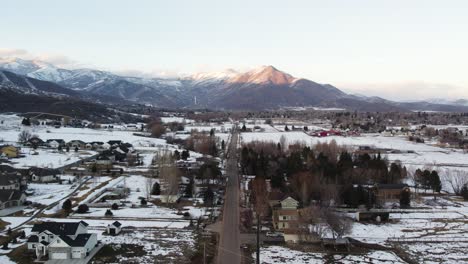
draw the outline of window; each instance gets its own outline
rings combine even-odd
[[[46,238],[46,236],[42,236],[42,240],[45,240]]]
[[[36,248],[36,245],[34,244],[32,244],[32,248]]]

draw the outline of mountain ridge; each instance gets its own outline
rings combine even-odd
[[[425,102],[414,102],[410,103],[396,102],[377,97],[356,96],[345,93],[333,85],[317,83],[307,79],[295,77],[278,69],[271,65],[262,66],[249,71],[241,72],[230,70],[214,73],[200,73],[182,78],[149,78],[126,76],[121,76],[111,72],[85,68],[72,70],[60,68],[45,62],[14,59],[8,61],[0,60],[0,68],[35,79],[52,82],[60,86],[76,92],[85,97],[118,100],[149,104],[157,107],[178,108],[207,108],[231,110],[271,110],[286,107],[328,107],[345,108],[349,110],[368,111],[411,111],[415,110],[460,111],[468,111],[468,106],[462,103],[454,104],[445,104]]]

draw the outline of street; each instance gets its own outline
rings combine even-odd
[[[237,154],[237,144],[239,136],[238,132],[234,131],[232,135],[228,151],[228,155],[226,163],[226,172],[228,180],[226,190],[223,218],[220,236],[220,241],[218,251],[218,263],[223,264],[237,264],[241,263],[241,258],[239,232],[239,190],[238,177]]]

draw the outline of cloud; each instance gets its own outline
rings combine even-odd
[[[0,57],[4,57],[8,58],[11,57],[22,57],[28,55],[28,51],[23,49],[16,49],[0,48]]]
[[[468,98],[468,90],[462,86],[444,83],[433,83],[418,81],[407,81],[409,82],[389,83],[371,83],[353,84],[343,85],[345,91],[349,93],[361,94],[367,96],[378,96],[386,99],[397,100],[421,100],[437,98],[457,99],[462,98]]]
[[[27,50],[23,49],[0,48],[0,58],[18,58],[26,60],[37,60],[46,62],[62,68],[78,68],[81,64],[67,56],[61,54],[51,53],[42,53],[36,54],[32,53]]]

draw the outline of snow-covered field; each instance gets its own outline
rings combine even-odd
[[[164,123],[169,123],[173,122],[184,123],[189,124],[194,122],[195,121],[191,119],[187,119],[183,117],[161,117],[161,121]]]
[[[46,149],[38,149],[34,150],[29,148],[22,148],[21,152],[24,157],[12,159],[9,160],[9,163],[3,163],[6,164],[10,164],[16,168],[42,167],[43,168],[59,168],[66,165],[72,164],[81,160],[91,157],[97,153],[93,151],[80,151],[76,152],[72,151],[68,152],[60,152],[56,150]]]
[[[367,253],[357,254],[333,254],[309,252],[305,252],[279,246],[269,246],[261,248],[261,256],[260,254],[261,263],[270,264],[282,263],[305,264],[339,263],[382,263],[406,263],[393,253],[385,251],[372,251]],[[253,254],[251,258],[255,258],[255,254]]]
[[[28,189],[34,191],[33,195],[27,197],[27,200],[37,203],[48,205],[52,204],[68,195],[74,191],[74,189],[71,184],[66,183],[62,184],[54,183],[46,184],[28,183]]]
[[[0,137],[5,141],[10,142],[16,142],[18,139],[18,135],[22,129],[29,130],[32,134],[37,135],[43,140],[45,141],[49,139],[62,139],[67,142],[73,140],[81,140],[85,142],[99,141],[106,142],[110,140],[121,140],[132,144],[137,147],[140,146],[152,146],[163,145],[165,144],[165,140],[154,138],[145,138],[133,135],[133,132],[129,131],[117,131],[100,129],[78,128],[64,127],[58,128],[46,127],[48,128],[40,127],[30,127],[32,128],[8,129],[2,129]]]

